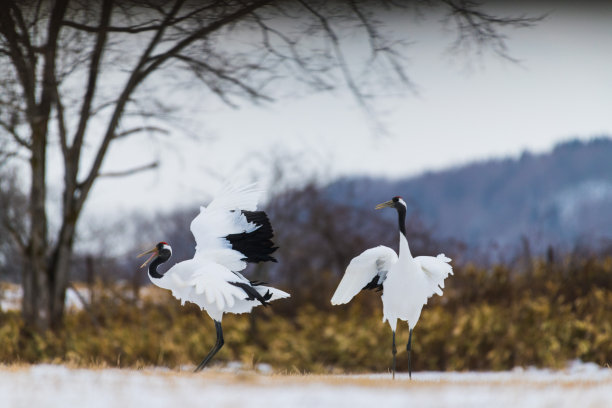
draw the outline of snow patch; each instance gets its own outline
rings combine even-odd
[[[13,407],[43,406],[48,408],[73,406],[93,408],[115,406],[144,407],[150,408],[175,406],[180,407],[194,406],[267,408],[276,406],[353,408],[378,406],[391,407],[512,407],[606,407],[612,399],[612,370],[589,363],[571,362],[566,370],[556,371],[527,368],[495,373],[422,372],[414,373],[412,382],[405,373],[398,374],[396,381],[390,381],[390,374],[377,374],[354,376],[295,376],[263,375],[245,371],[233,374],[209,368],[199,375],[163,369],[132,370],[110,369],[98,370],[76,369],[53,365],[39,365],[28,368],[0,368],[0,399],[2,406]]]
[[[0,310],[6,311],[11,310],[20,310],[23,296],[23,290],[22,286],[14,284],[0,283],[2,286],[0,292]],[[81,298],[88,302],[90,301],[89,292],[87,288],[79,288],[77,294],[74,288],[68,288],[66,292],[65,305],[68,310],[73,309],[78,310],[82,310],[84,306]]]

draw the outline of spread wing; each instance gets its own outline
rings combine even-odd
[[[385,246],[380,246],[366,250],[358,256],[352,259],[347,268],[344,275],[331,299],[331,303],[335,305],[348,303],[358,292],[373,283],[374,279],[378,278],[374,285],[382,285],[391,266],[397,262],[398,257],[395,251]]]
[[[233,271],[238,271],[246,268],[246,261],[275,260],[269,256],[275,249],[271,241],[273,232],[266,214],[256,210],[261,190],[256,189],[254,184],[242,187],[225,187],[207,207],[201,207],[199,215],[194,218],[190,227],[196,242],[196,253],[193,259],[204,259],[213,261],[221,264]]]
[[[244,232],[251,232],[258,228],[256,224],[248,222],[241,210],[251,211],[255,211],[257,206],[257,200],[261,192],[255,189],[253,184],[245,187],[225,187],[213,200],[207,207],[201,206],[199,215],[195,217],[191,224],[190,228],[196,241],[196,250],[205,250],[213,247],[226,247],[230,244],[225,241],[224,237],[230,234],[234,234]]]
[[[442,290],[444,287],[444,281],[448,276],[449,274],[453,274],[452,268],[449,262],[452,260],[443,254],[439,254],[437,257],[427,256],[420,256],[413,259],[420,264],[430,286],[431,292],[427,297],[431,296],[435,293],[442,296]]]

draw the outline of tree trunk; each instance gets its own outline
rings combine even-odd
[[[76,217],[64,220],[59,236],[59,240],[49,263],[48,270],[48,275],[50,278],[50,304],[49,308],[51,315],[51,328],[56,329],[62,326],[65,303],[65,294],[68,286],[70,275],[70,267],[73,251],[73,245],[76,227]]]
[[[24,289],[23,306],[23,314],[27,327],[40,331],[51,329],[57,329],[61,327],[65,305],[65,295],[69,280],[70,263],[72,258],[78,212],[71,207],[65,210],[64,216],[56,245],[51,251],[46,236],[46,213],[44,207],[45,186],[44,181],[44,172],[33,171],[37,176],[32,178],[32,184],[30,206],[31,219],[30,242],[24,270],[23,285]],[[35,170],[34,159],[31,167]]]
[[[69,280],[70,263],[72,258],[74,241],[79,210],[74,202],[74,187],[65,192],[64,211],[61,227],[55,247],[50,249],[47,237],[45,203],[46,188],[45,183],[44,160],[44,143],[40,142],[41,147],[33,149],[32,162],[32,174],[29,211],[31,216],[30,237],[24,270],[23,285],[24,289],[23,306],[23,314],[26,325],[30,328],[40,331],[51,329],[57,329],[61,327],[65,305],[65,295]],[[70,188],[76,183],[69,183]]]
[[[31,135],[29,148],[31,152],[30,162],[31,172],[31,181],[28,214],[30,218],[29,239],[26,251],[23,279],[24,292],[22,308],[26,328],[41,331],[50,329],[56,316],[52,308],[58,282],[56,270],[49,267],[49,243],[47,233],[46,194],[46,153],[48,138],[48,126],[57,88],[55,67],[59,34],[67,7],[67,0],[56,0],[53,4],[46,32],[47,37],[42,52],[42,85],[37,91],[37,60],[26,32],[20,26],[21,34],[16,33],[21,13],[15,3],[9,2],[12,13],[7,14],[2,21],[3,33],[7,34],[11,44],[11,57],[18,67],[24,67],[26,72],[18,75],[22,84],[27,107],[27,119],[30,126]],[[27,48],[28,54],[20,52],[21,47],[17,40],[20,36],[25,40],[20,43]],[[18,16],[15,21],[10,16]]]
[[[30,223],[29,240],[26,250],[25,262],[23,274],[23,284],[24,292],[22,308],[25,322],[28,327],[41,331],[49,329],[51,320],[49,309],[50,293],[47,265],[48,244],[47,235],[47,220],[45,207],[46,193],[46,178],[45,174],[46,160],[46,129],[33,127],[33,133],[30,163],[31,167],[31,181],[29,207]]]

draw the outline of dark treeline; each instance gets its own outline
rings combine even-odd
[[[569,252],[577,245],[602,250],[612,248],[612,178],[612,140],[608,137],[600,137],[587,141],[573,140],[558,144],[551,151],[538,154],[527,152],[516,158],[492,159],[427,173],[414,177],[393,180],[367,177],[350,177],[334,182],[327,187],[327,194],[338,200],[351,200],[355,206],[366,208],[371,206],[370,198],[404,193],[411,211],[417,213],[425,224],[431,226],[434,238],[460,237],[477,256],[487,255],[492,260],[505,262],[523,248],[523,241],[527,239],[532,251],[540,255],[544,254],[550,244]]]

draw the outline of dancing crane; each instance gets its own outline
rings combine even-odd
[[[273,230],[265,212],[256,210],[260,191],[250,185],[245,187],[227,187],[206,207],[201,207],[199,215],[192,221],[190,228],[196,242],[196,250],[193,258],[176,264],[164,273],[157,270],[158,266],[169,260],[172,254],[172,247],[165,242],[160,242],[153,248],[138,256],[151,255],[140,267],[144,268],[149,262],[148,275],[153,284],[172,291],[172,295],[183,303],[191,302],[196,304],[214,320],[217,337],[215,344],[209,353],[196,368],[195,372],[202,370],[220,349],[224,343],[221,321],[224,313],[249,313],[253,307],[261,305],[267,306],[269,301],[290,297],[288,293],[260,282],[247,280],[240,272],[247,267],[247,262],[277,261],[271,254],[277,249],[272,242]]]
[[[333,306],[348,303],[361,289],[382,289],[383,321],[388,321],[393,333],[392,352],[393,356],[392,371],[395,379],[396,352],[395,336],[398,319],[407,322],[409,327],[409,339],[406,347],[408,355],[409,375],[411,379],[411,354],[412,332],[419,319],[423,305],[427,303],[427,299],[434,294],[442,295],[444,280],[448,275],[453,273],[449,263],[451,259],[442,254],[436,257],[426,256],[413,257],[410,251],[406,235],[405,222],[407,206],[402,197],[396,196],[391,200],[377,205],[375,209],[395,208],[398,214],[399,230],[399,256],[390,248],[382,245],[365,251],[351,260],[331,300]]]

